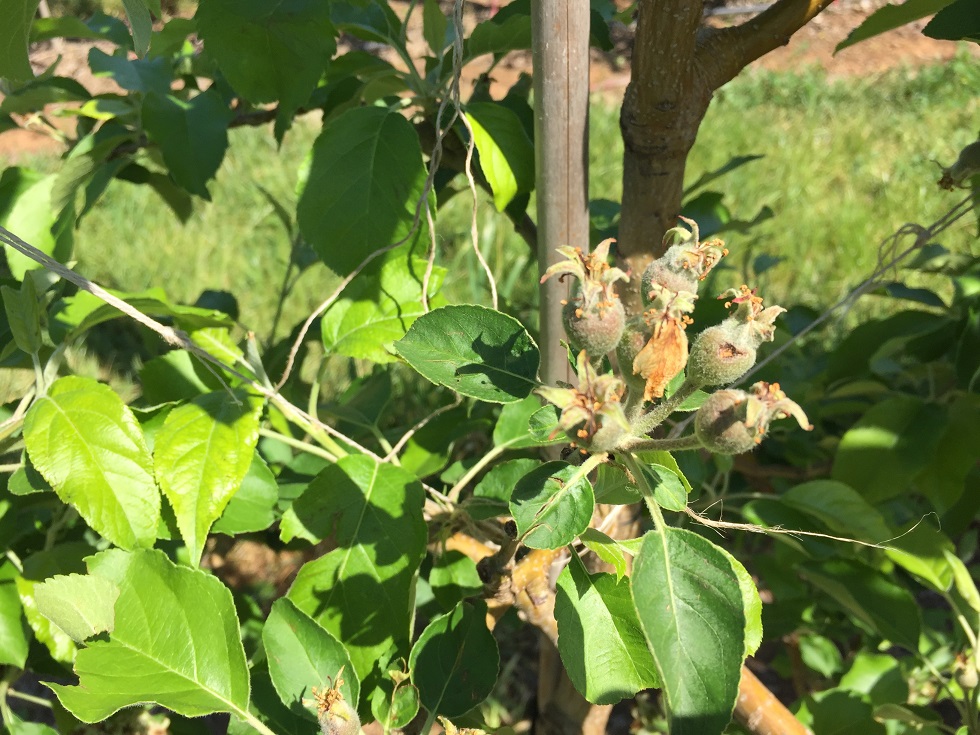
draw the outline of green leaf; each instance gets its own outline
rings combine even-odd
[[[530,548],[555,549],[568,544],[587,528],[591,520],[595,503],[592,487],[581,467],[574,466],[563,462],[554,461],[543,464],[520,479],[513,491],[509,505],[523,543]]]
[[[144,314],[156,317],[169,317],[175,320],[180,328],[188,332],[210,327],[231,327],[234,322],[228,315],[220,311],[171,303],[162,288],[153,288],[148,290],[134,293],[115,291],[110,292]],[[97,325],[125,315],[89,292],[79,292],[60,301],[52,316],[53,324],[50,329],[53,339],[60,341],[70,341]]]
[[[421,703],[428,711],[448,717],[458,717],[482,702],[492,691],[497,679],[499,664],[499,654],[496,642],[486,624],[486,604],[480,601],[473,604],[461,602],[451,612],[436,618],[426,627],[413,647],[409,658],[412,680],[418,690]]]
[[[192,566],[199,564],[208,532],[240,486],[251,464],[257,440],[262,401],[246,392],[219,390],[199,397],[171,411],[155,439],[154,460],[156,476],[161,489],[174,509],[177,525],[189,552]]]
[[[980,0],[954,0],[931,20],[922,31],[925,36],[942,40],[971,40],[980,44]]]
[[[424,0],[423,9],[423,35],[430,49],[440,58],[447,43],[447,36],[448,20],[441,8],[438,0]]]
[[[915,478],[915,484],[939,512],[948,512],[962,498],[967,488],[967,479],[976,466],[976,460],[980,455],[980,432],[975,430],[980,423],[980,396],[973,394],[960,394],[946,408],[948,422],[939,439],[934,458]]]
[[[395,671],[396,675],[400,675],[398,682],[393,681],[388,671],[374,692],[371,701],[371,712],[374,717],[382,726],[386,732],[404,728],[412,721],[418,712],[420,704],[418,690],[408,679],[407,675],[400,671]]]
[[[424,186],[426,174],[420,144],[415,130],[400,112],[380,107],[358,107],[344,112],[328,121],[314,144],[308,179],[297,208],[298,224],[304,236],[327,266],[342,276],[350,273],[369,255],[380,248],[402,241],[408,241]],[[424,228],[418,226],[414,237],[418,237]]]
[[[280,110],[290,115],[307,102],[335,50],[335,31],[330,21],[330,4],[314,0],[286,0],[276,3],[269,3],[262,0],[204,0],[199,4],[195,19],[206,51],[218,64],[223,74],[237,93],[252,103],[280,102]]]
[[[888,4],[880,8],[869,16],[841,42],[835,47],[835,53],[859,42],[936,13],[951,3],[953,0],[907,0],[900,5]]]
[[[751,576],[742,564],[726,550],[719,547],[715,547],[726,556],[737,578],[743,602],[743,610],[745,617],[745,656],[752,656],[761,644],[763,635],[762,616],[762,602],[757,587]]]
[[[139,371],[140,379],[143,390],[142,398],[149,405],[158,405],[173,401],[189,401],[218,387],[209,383],[208,378],[212,378],[198,360],[185,350],[172,350],[159,357],[147,361]]]
[[[654,498],[659,505],[667,510],[678,512],[683,511],[687,504],[687,491],[677,474],[669,468],[661,465],[640,463],[640,469],[647,476],[647,480],[654,493]]]
[[[607,463],[600,465],[597,471],[595,486],[595,496],[596,502],[617,505],[634,503],[640,501],[642,497],[638,488],[621,467]]]
[[[510,403],[526,398],[534,386],[539,360],[538,350],[530,336],[515,318],[485,307],[473,305],[444,306],[417,319],[405,336],[395,344],[396,351],[417,371],[432,382],[445,386],[459,393],[489,402]]]
[[[458,551],[448,550],[433,559],[432,566],[428,579],[434,597],[444,610],[450,610],[464,598],[481,595],[484,588],[474,561]]]
[[[285,513],[281,525],[284,541],[299,537],[317,541],[328,536],[336,548],[302,567],[287,596],[346,646],[357,676],[362,680],[376,667],[380,655],[393,644],[407,648],[413,619],[415,575],[425,553],[428,536],[422,513],[424,492],[419,482],[402,468],[377,463],[365,455],[350,455],[324,469]]]
[[[532,416],[542,408],[540,399],[532,394],[521,401],[505,405],[501,410],[494,428],[492,437],[494,446],[515,449],[536,446],[540,444],[537,438],[530,433],[530,421]]]
[[[123,5],[131,26],[135,52],[140,57],[144,57],[149,49],[152,26],[152,19],[144,0],[123,0]]]
[[[471,33],[465,44],[464,60],[468,61],[477,56],[488,53],[499,54],[514,50],[530,49],[532,41],[530,3],[517,1],[504,6],[491,18],[478,24]]]
[[[858,493],[848,485],[832,480],[815,480],[794,487],[779,497],[780,501],[817,519],[827,527],[832,534],[877,543],[883,542],[895,536],[883,516]]]
[[[147,94],[142,107],[142,125],[150,140],[159,145],[164,161],[175,181],[189,192],[210,201],[210,195],[206,185],[216,174],[228,146],[228,126],[234,114],[221,97],[216,87],[212,88],[186,101],[172,95],[165,95],[154,92]]]
[[[25,668],[30,641],[30,635],[25,620],[21,601],[16,583],[17,571],[10,561],[4,560],[0,565],[0,665],[10,665],[20,669]]]
[[[77,653],[74,669],[80,683],[76,686],[48,685],[72,714],[87,723],[97,722],[126,706],[151,701],[190,718],[216,712],[246,713],[249,699],[249,676],[231,592],[213,575],[173,564],[161,551],[125,552],[111,549],[87,560],[91,576],[112,582],[120,591],[115,606],[115,625],[107,640],[95,639]]]
[[[356,709],[359,696],[359,682],[354,674],[350,659],[342,644],[315,621],[296,607],[289,598],[279,598],[273,605],[262,631],[262,640],[266,652],[271,680],[282,701],[292,712],[315,719],[303,703],[304,698],[313,700],[312,686],[322,687],[328,675],[334,682],[342,668],[344,672],[341,690],[345,699]]]
[[[875,503],[904,494],[916,474],[933,460],[948,420],[946,409],[909,395],[897,395],[873,406],[861,418],[840,440],[832,471],[832,478],[853,487],[870,503]]]
[[[0,77],[16,81],[30,79],[33,75],[28,56],[28,41],[31,23],[38,6],[38,0],[0,0],[0,18],[4,19],[3,30],[0,34]]]
[[[14,341],[18,348],[28,354],[36,354],[42,345],[40,311],[38,297],[33,277],[25,277],[18,290],[7,286],[0,287],[7,319]]]
[[[955,546],[946,536],[926,523],[917,522],[907,529],[900,529],[893,540],[889,542],[886,554],[890,559],[937,592],[945,592],[949,590],[954,580],[954,572],[948,561],[947,554],[955,552]]]
[[[464,508],[475,521],[509,514],[509,502],[514,489],[523,476],[540,466],[540,461],[533,459],[521,458],[500,463],[491,468],[474,488],[472,497],[464,501]]]
[[[944,557],[952,570],[956,590],[966,603],[976,612],[980,612],[980,593],[969,571],[963,561],[953,553],[948,550],[944,552]]]
[[[906,723],[912,725],[917,729],[930,725],[934,726],[942,724],[942,716],[927,706],[898,703],[885,703],[874,708],[873,717],[878,722],[892,720]]]
[[[118,52],[112,55],[107,54],[96,46],[89,51],[89,64],[94,75],[100,77],[110,77],[124,89],[146,95],[152,91],[164,96],[169,93],[172,80],[172,69],[169,59],[131,59],[123,52]],[[128,106],[122,109],[128,111]],[[121,110],[119,114],[124,114]]]
[[[36,640],[45,647],[54,660],[70,665],[74,661],[78,648],[74,642],[63,630],[41,614],[38,608],[34,592],[37,584],[56,575],[79,573],[85,570],[85,559],[96,551],[90,544],[79,542],[69,542],[55,545],[49,549],[33,554],[24,559],[22,576],[16,577],[16,584],[26,620],[33,632]]]
[[[689,531],[668,527],[647,534],[634,561],[632,588],[634,604],[656,663],[669,708],[672,735],[718,735],[728,726],[737,696],[745,650],[745,619],[742,595],[737,577],[727,556],[707,540]]]
[[[397,360],[390,352],[391,345],[403,336],[414,321],[425,312],[421,302],[422,285],[427,261],[414,258],[391,257],[384,260],[380,267],[363,272],[345,289],[342,295],[324,314],[321,321],[321,331],[324,347],[329,352],[359,359],[368,359],[380,364]],[[435,267],[430,275],[428,296],[430,304],[440,288],[446,272],[444,268]]]
[[[57,380],[44,396],[38,399],[25,416],[24,433],[26,447],[32,463],[61,499],[75,508],[91,528],[121,548],[150,547],[155,540],[160,516],[160,494],[154,481],[152,461],[139,425],[131,411],[109,387],[85,378],[70,376]]]
[[[519,117],[512,111],[500,104],[476,102],[466,106],[466,114],[472,128],[474,141],[479,154],[479,164],[493,192],[495,208],[501,213],[518,193],[529,193],[534,187],[535,174],[534,147],[523,126]]]
[[[879,572],[855,560],[832,559],[819,563],[808,563],[798,567],[799,573],[818,588],[831,597],[857,620],[893,643],[904,647],[913,653],[917,651],[921,624],[918,605],[908,591],[892,582]]]
[[[40,723],[23,720],[14,711],[8,711],[5,715],[5,724],[9,735],[59,735],[58,731],[47,725]]]
[[[239,488],[232,497],[224,511],[212,528],[212,532],[232,535],[261,531],[268,528],[277,520],[274,510],[279,498],[278,487],[275,476],[265,461],[258,453],[254,452],[249,468]]]
[[[24,452],[24,466],[18,469],[8,480],[7,489],[11,495],[20,496],[43,492],[52,492],[53,488],[47,483],[30,461],[29,457]]]
[[[34,596],[38,611],[64,631],[78,644],[100,633],[111,632],[114,627],[114,607],[120,591],[112,582],[102,578],[73,574],[56,576],[34,586]]]
[[[36,172],[18,167],[8,167],[0,177],[0,225],[43,252],[59,261],[65,261],[70,254],[72,245],[72,231],[51,207],[51,195],[57,179],[56,175],[43,176]],[[40,264],[26,256],[9,248],[5,248],[7,263],[14,278],[22,281],[28,270],[42,268]]]
[[[559,636],[558,647],[565,669],[576,689],[592,704],[613,704],[634,695],[640,690],[659,686],[657,670],[633,606],[628,578],[617,579],[612,573],[589,574],[579,557],[573,553],[569,563],[558,578],[555,608]]]
[[[607,535],[593,528],[588,528],[579,536],[582,543],[602,561],[610,565],[615,569],[617,582],[628,572],[627,562],[624,550],[619,543]]]

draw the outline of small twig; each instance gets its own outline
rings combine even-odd
[[[408,441],[420,430],[437,417],[457,407],[462,404],[462,396],[457,394],[455,401],[439,408],[413,425],[397,442],[383,459],[386,462],[390,461],[398,455]]]

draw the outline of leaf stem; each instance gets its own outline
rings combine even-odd
[[[701,387],[686,379],[675,392],[638,420],[634,425],[634,432],[641,435],[647,434],[665,421],[676,408]]]
[[[279,735],[268,727],[255,716],[248,712],[237,708],[232,712],[247,724],[263,735]]]
[[[30,703],[48,708],[52,708],[52,704],[49,700],[20,692],[12,688],[7,688],[6,695],[12,697],[17,698]]]
[[[332,462],[337,462],[337,456],[326,450],[316,445],[289,436],[270,429],[259,428],[260,435],[280,442],[294,448],[322,458]]]
[[[654,525],[654,529],[658,532],[663,532],[667,525],[663,516],[660,506],[655,500],[653,491],[635,456],[631,452],[627,452],[622,455],[623,461],[631,472],[643,497],[652,518]]]
[[[473,478],[495,459],[508,449],[511,444],[515,443],[519,439],[515,439],[492,448],[465,473],[446,494],[450,501],[454,503],[458,503],[460,494],[465,487],[471,482]]]
[[[670,451],[680,451],[697,449],[702,446],[700,439],[695,434],[691,434],[684,437],[669,439],[637,439],[626,443],[625,447],[631,451],[657,450]]]

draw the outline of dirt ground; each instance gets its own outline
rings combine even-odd
[[[869,40],[834,55],[834,47],[873,10],[883,4],[882,0],[839,0],[795,35],[789,44],[774,51],[753,64],[753,68],[776,70],[794,70],[816,65],[824,68],[831,77],[876,74],[897,66],[916,66],[940,62],[956,54],[957,44],[928,38],[920,34],[926,20],[900,28]],[[32,60],[39,71],[47,67],[60,53],[62,58],[58,74],[75,78],[93,92],[103,92],[114,88],[110,80],[93,78],[88,68],[86,58],[91,44],[61,41],[59,48],[41,47],[32,51]],[[629,81],[628,44],[611,54],[594,53],[590,76],[592,93],[601,94],[612,102],[619,101]],[[11,161],[33,153],[58,150],[61,145],[47,134],[25,130],[13,130],[0,135],[0,158]],[[530,66],[530,54],[514,53],[493,71],[496,89],[505,90]],[[721,25],[743,22],[749,15],[714,17],[708,22]],[[471,80],[482,71],[478,62],[463,71]],[[488,0],[476,0],[473,7],[485,15]],[[472,23],[476,16],[470,15],[467,19]]]

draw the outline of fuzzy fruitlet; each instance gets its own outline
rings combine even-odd
[[[739,378],[754,365],[758,347],[764,342],[773,341],[775,330],[775,319],[786,310],[778,306],[763,307],[763,299],[743,284],[740,289],[731,289],[721,294],[720,299],[730,299],[726,307],[736,306],[733,313],[720,324],[706,329],[698,335],[691,348],[687,369],[687,379],[699,386],[709,386],[729,383]]]
[[[702,404],[695,417],[695,434],[705,448],[717,454],[732,455],[749,451],[759,444],[768,431],[770,423],[774,420],[793,416],[804,430],[813,429],[802,409],[785,395],[777,383],[757,382],[748,391],[738,390],[721,390],[713,394]]]
[[[714,453],[726,455],[735,455],[749,451],[756,446],[756,438],[753,431],[745,425],[744,406],[748,396],[743,390],[721,390],[713,394],[702,404],[695,417],[695,432],[703,447]]]
[[[604,355],[616,348],[620,341],[625,327],[625,310],[619,298],[591,305],[582,305],[581,297],[568,302],[563,309],[563,320],[567,335],[574,347],[585,350],[592,358]]]
[[[733,382],[743,375],[756,363],[757,350],[738,339],[739,335],[727,321],[720,324],[707,328],[696,337],[690,349],[687,366],[687,379],[699,386],[713,386]]]
[[[319,690],[313,686],[312,691],[317,710],[317,716],[323,735],[357,735],[360,731],[361,725],[359,717],[356,711],[346,700],[340,690],[344,682],[341,676],[343,671],[342,667],[331,687],[325,690]]]

